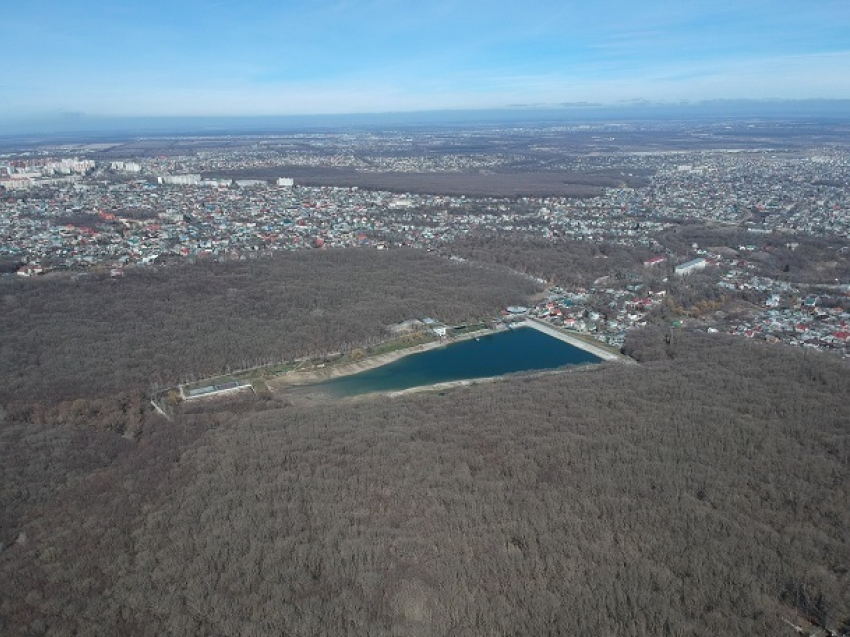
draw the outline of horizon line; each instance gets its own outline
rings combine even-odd
[[[356,125],[359,120],[381,120],[387,125],[408,125],[475,123],[469,120],[484,119],[494,124],[503,116],[515,121],[531,117],[544,118],[549,115],[567,122],[571,115],[591,120],[640,119],[674,115],[697,115],[701,118],[720,117],[838,117],[850,119],[850,98],[717,98],[712,100],[677,101],[622,100],[614,103],[580,102],[517,104],[487,108],[460,108],[347,112],[267,114],[102,114],[79,112],[42,113],[29,116],[0,118],[0,135],[18,137],[27,135],[131,132],[124,127],[143,125],[153,126],[193,122],[197,125],[252,123],[283,124],[302,126],[321,126],[338,119],[334,126]],[[380,121],[362,121],[359,123],[380,124]]]

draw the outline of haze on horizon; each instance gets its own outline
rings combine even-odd
[[[0,85],[0,127],[9,128],[9,122],[68,117],[215,117],[394,112],[511,108],[517,105],[553,106],[581,103],[612,105],[653,102],[756,99],[850,99],[850,5],[844,0],[819,0],[810,4],[780,0],[718,0],[714,3],[610,0],[598,3],[542,1],[530,9],[506,0],[318,0],[308,3],[256,0],[244,3],[192,0],[173,2],[119,3],[103,0],[81,0],[65,3],[37,0],[5,6],[0,54],[6,63]]]

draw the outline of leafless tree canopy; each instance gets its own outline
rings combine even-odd
[[[625,346],[640,365],[601,365],[582,372],[487,383],[441,393],[308,404],[261,399],[211,405],[167,423],[127,396],[124,406],[139,419],[131,437],[86,424],[85,416],[47,419],[6,409],[0,411],[0,626],[2,634],[99,635],[677,635],[781,635],[803,617],[834,629],[850,628],[850,512],[849,375],[846,363],[820,354],[727,337],[651,328],[632,334]],[[106,384],[141,351],[175,375],[202,362],[218,368],[236,350],[252,351],[251,332],[278,357],[378,335],[368,326],[418,314],[474,315],[490,304],[529,292],[528,283],[425,256],[317,253],[301,261],[289,260],[161,274],[155,271],[116,283],[80,281],[75,297],[44,282],[4,296],[3,320],[40,358],[44,378],[25,370],[26,384],[7,366],[2,377],[21,392],[71,382],[52,370],[86,349],[75,343],[61,359],[47,358],[67,340],[83,339],[94,352],[65,374],[81,376],[76,392]],[[18,331],[15,301],[27,306],[31,330]],[[2,346],[19,357],[25,348],[3,332]],[[75,333],[56,307],[88,326]],[[49,321],[64,321],[64,332],[54,331]],[[252,285],[251,268],[264,284]],[[131,370],[127,382],[145,375]],[[155,335],[162,343],[141,345]],[[174,362],[186,352],[185,368]]]

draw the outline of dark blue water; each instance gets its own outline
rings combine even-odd
[[[487,335],[408,356],[383,366],[352,375],[318,383],[316,387],[335,395],[350,396],[379,391],[395,391],[445,382],[498,376],[517,372],[553,369],[567,365],[599,363],[602,359],[562,341],[530,328],[520,328]]]

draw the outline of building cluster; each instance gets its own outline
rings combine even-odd
[[[0,160],[0,188],[7,190],[22,190],[40,186],[58,186],[75,182],[78,178],[87,174],[94,170],[96,162],[89,159],[79,159],[75,157],[68,157],[57,159],[46,157],[31,158],[6,161]]]
[[[850,311],[842,306],[811,308],[801,305],[780,309],[769,309],[745,319],[732,322],[725,330],[731,333],[764,340],[773,343],[782,342],[791,345],[838,352],[846,357],[850,357]]]
[[[643,157],[644,162],[657,170],[650,187],[641,193],[644,201],[635,203],[635,210],[652,217],[670,217],[739,225],[760,232],[799,232],[820,236],[850,236],[850,154],[837,150],[821,150],[805,153],[772,151],[754,152],[705,152],[674,155]]]
[[[745,270],[730,268],[720,279],[717,285],[724,290],[745,291],[760,304],[761,309],[743,316],[727,317],[712,329],[764,340],[773,343],[782,342],[787,344],[835,351],[850,358],[850,285],[831,285],[829,293],[819,294],[808,292],[790,283],[753,275]]]
[[[628,331],[633,328],[645,326],[650,319],[651,314],[662,304],[666,296],[666,289],[653,290],[643,283],[632,283],[623,288],[615,288],[594,285],[589,288],[566,289],[556,286],[547,288],[545,298],[532,308],[510,306],[502,311],[506,321],[511,321],[515,315],[529,316],[575,332],[584,333],[608,345],[619,348],[623,346]]]
[[[619,347],[629,329],[644,324],[664,301],[665,290],[657,285],[664,277],[679,278],[708,270],[724,292],[757,294],[763,311],[710,328],[744,335],[848,353],[846,291],[807,306],[807,294],[784,283],[754,276],[755,263],[694,248],[683,254],[666,253],[657,242],[659,234],[686,219],[762,233],[798,232],[817,236],[850,237],[850,156],[835,149],[807,153],[711,151],[607,154],[564,159],[563,169],[597,171],[617,169],[652,174],[646,186],[609,188],[600,196],[581,199],[550,197],[479,198],[459,196],[390,193],[349,188],[301,186],[284,172],[288,166],[309,165],[403,172],[488,170],[529,159],[508,154],[445,153],[446,139],[425,140],[444,150],[434,154],[403,151],[410,140],[364,136],[310,136],[308,145],[290,136],[232,150],[199,151],[184,155],[97,161],[58,154],[0,159],[0,259],[18,260],[18,275],[33,276],[53,270],[100,267],[118,272],[124,267],[202,258],[239,259],[280,250],[352,246],[439,248],[474,232],[613,243],[652,249],[656,254],[618,290],[601,285],[587,290],[559,290],[530,313]],[[279,167],[281,172],[273,181],[203,177],[216,171]]]
[[[550,322],[554,325],[572,330],[589,334],[598,340],[618,348],[623,346],[627,332],[632,328],[645,326],[651,313],[659,307],[663,301],[666,293],[664,289],[653,290],[640,283],[632,283],[625,288],[595,287],[587,289],[564,290],[560,288],[550,288],[547,299],[530,310],[531,315]]]
[[[815,295],[799,296],[799,290],[787,283],[764,278],[743,276],[741,289],[757,291],[762,298],[760,310],[734,316],[718,312],[698,320],[678,319],[671,321],[673,327],[698,326],[711,333],[722,332],[760,340],[833,352],[850,359],[850,286],[843,286],[832,295]],[[657,321],[657,311],[665,302],[668,293],[663,289],[654,290],[642,284],[635,284],[622,288],[594,287],[586,289],[565,290],[552,287],[546,299],[528,310],[528,314],[557,326],[583,333],[614,347],[622,347],[629,330]],[[722,281],[727,283],[738,275],[724,276]]]
[[[418,142],[416,151],[412,151],[413,138],[408,135],[378,135],[363,132],[356,134],[294,134],[276,137],[266,136],[250,145],[226,148],[204,149],[187,148],[186,154],[150,157],[133,160],[144,162],[145,169],[152,174],[189,173],[210,173],[239,170],[273,169],[285,172],[290,167],[346,168],[364,172],[464,172],[493,170],[525,158],[515,154],[463,152],[464,136],[458,132],[459,138],[449,139],[426,135]]]
[[[112,162],[86,177],[62,184],[40,184],[41,188],[18,191],[10,186],[0,202],[0,256],[10,255],[51,268],[87,267],[96,264],[115,267],[186,257],[240,258],[251,254],[308,247],[334,247],[402,245],[433,249],[476,230],[498,233],[530,233],[540,236],[652,246],[654,234],[666,225],[607,212],[619,207],[617,189],[586,201],[561,198],[478,199],[459,196],[408,194],[404,195],[347,188],[297,186],[290,177],[281,176],[273,184],[257,180],[205,179],[198,173],[161,174],[147,179],[110,179],[114,170],[127,171],[126,164],[115,168]]]

